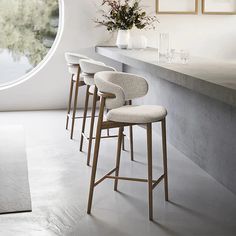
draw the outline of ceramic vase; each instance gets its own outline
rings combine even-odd
[[[118,33],[116,43],[117,47],[121,49],[127,49],[129,44],[130,38],[130,31],[128,30],[119,30]]]

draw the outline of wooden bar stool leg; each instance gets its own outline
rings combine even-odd
[[[122,140],[122,150],[125,151],[125,134],[123,132],[123,134],[122,137],[123,135]]]
[[[131,161],[134,161],[134,157],[133,144],[133,126],[131,126],[129,127],[130,137],[130,145],[131,157]]]
[[[153,218],[153,189],[152,184],[153,184],[152,167],[152,124],[150,123],[151,124],[147,124],[147,140],[148,158],[148,186],[149,204],[149,218],[152,222]]]
[[[162,124],[162,138],[163,154],[163,158],[164,174],[164,181],[165,195],[165,199],[167,202],[169,198],[168,193],[168,177],[167,160],[167,150],[166,133],[166,119],[165,119],[161,122]]]
[[[122,127],[120,127],[119,130],[118,141],[117,150],[116,165],[116,169],[115,176],[117,177],[119,176],[120,162],[121,149],[122,143],[123,132],[124,128]],[[115,179],[114,184],[114,190],[117,191],[118,183],[118,179]]]
[[[80,151],[82,151],[83,147],[83,142],[84,138],[83,134],[85,131],[86,122],[87,114],[88,107],[89,97],[89,90],[90,86],[88,85],[87,84],[86,95],[84,109],[83,119],[82,128],[80,142]]]
[[[134,161],[134,157],[133,144],[133,126],[131,126],[129,127],[130,137],[130,145],[131,157],[131,161]],[[132,101],[130,99],[129,104],[130,105],[132,105]]]
[[[99,151],[101,135],[101,128],[98,128],[96,138],[95,145],[95,149],[93,161],[92,168],[90,184],[89,198],[88,203],[87,213],[90,214],[91,212],[92,203],[95,184],[96,177],[96,173],[98,160]]]
[[[110,129],[107,129],[107,136],[110,136]],[[109,111],[108,109],[107,112]]]
[[[73,93],[73,89],[74,85],[73,76],[75,75],[72,75],[71,79],[70,90],[69,99],[67,113],[66,125],[66,129],[68,129],[69,121],[69,117],[71,109],[71,105]]]
[[[122,151],[125,151],[125,135],[123,130],[122,144]],[[126,105],[126,102],[125,103]]]
[[[71,137],[69,138],[73,139],[74,129],[75,119],[76,115],[77,103],[78,96],[79,84],[80,80],[79,76],[80,78],[80,73],[78,72],[76,83],[75,93],[74,98],[74,103],[73,114],[72,118],[71,133]]]
[[[105,103],[105,101],[102,97],[101,102],[99,116],[98,121],[96,135],[95,143],[94,156],[93,160],[91,176],[90,185],[89,196],[87,209],[87,213],[90,214],[91,212],[92,203],[94,190],[96,177],[96,173],[98,160],[100,144],[101,136],[102,128],[101,130],[102,125],[104,109]]]
[[[89,139],[88,150],[87,159],[87,163],[88,167],[90,165],[91,151],[92,147],[93,135],[94,124],[95,118],[96,109],[97,97],[97,88],[96,86],[94,90],[93,101],[92,110],[91,117],[90,130]]]

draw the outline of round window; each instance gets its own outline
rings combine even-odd
[[[0,0],[0,85],[15,81],[29,72],[41,62],[46,55],[53,44],[57,34],[59,21],[59,5],[58,0]]]

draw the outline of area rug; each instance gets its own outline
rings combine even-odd
[[[26,154],[25,135],[24,130],[22,126],[7,126],[1,127],[0,125],[0,214],[15,213],[24,212],[28,212],[32,210],[29,184],[28,175],[27,158]]]

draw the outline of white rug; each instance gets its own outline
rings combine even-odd
[[[32,210],[31,203],[31,199],[29,186],[27,162],[25,142],[25,135],[24,130],[22,126],[7,126],[1,127],[0,125],[0,214],[8,213],[27,212]]]

